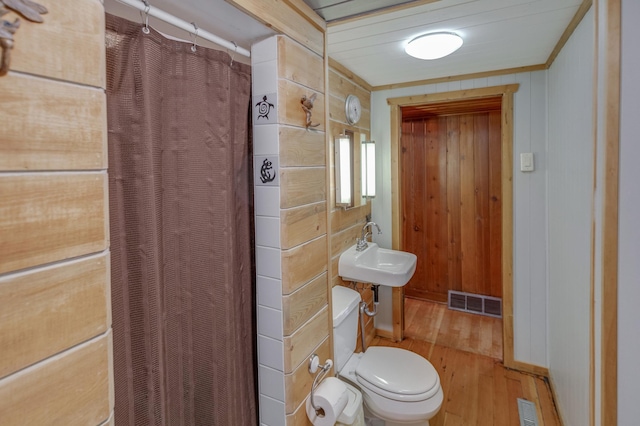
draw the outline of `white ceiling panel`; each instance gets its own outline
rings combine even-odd
[[[330,23],[328,27],[328,55],[364,79],[373,86],[403,83],[473,73],[544,64],[584,0],[417,0],[410,2],[403,0],[303,0],[321,14],[332,9],[336,19],[372,11],[377,13]],[[189,22],[196,22],[198,26],[248,49],[252,44],[273,34],[272,30],[232,6],[224,0],[149,0],[150,4]],[[458,32],[464,39],[463,47],[449,57],[431,61],[422,61],[404,54],[404,45],[408,40],[424,33],[443,30]],[[136,21],[141,19],[138,11],[112,0],[104,0],[106,11]],[[160,31],[190,41],[189,34],[152,19],[150,24]],[[399,8],[387,7],[400,4]]]
[[[330,56],[374,86],[391,84],[541,64],[545,63],[581,4],[583,0],[442,0],[342,23],[330,24],[328,31],[328,51]],[[461,49],[448,57],[432,61],[423,61],[410,57],[404,53],[404,46],[408,40],[425,33],[435,31],[456,31],[466,40]]]

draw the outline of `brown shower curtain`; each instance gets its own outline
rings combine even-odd
[[[144,35],[140,25],[107,14],[107,81],[112,292],[115,386],[115,421],[117,426],[136,425],[256,425],[256,396],[253,270],[252,272],[251,193],[248,114],[250,93],[250,66],[232,62],[229,54],[200,47],[193,53],[189,44],[168,40],[156,32]]]

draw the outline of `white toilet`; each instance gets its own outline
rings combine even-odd
[[[370,414],[383,421],[385,426],[408,425],[429,426],[429,421],[439,410],[443,401],[443,393],[437,371],[426,359],[412,352],[400,348],[388,347],[370,347],[363,353],[354,353],[357,339],[358,309],[361,298],[358,292],[343,286],[335,286],[332,290],[334,350],[334,358],[337,377],[353,385],[362,392],[365,408],[365,414]]]

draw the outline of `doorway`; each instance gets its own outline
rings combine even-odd
[[[513,285],[512,281],[513,269],[513,192],[512,172],[513,164],[513,95],[518,89],[518,84],[471,89],[450,92],[388,99],[391,116],[391,158],[392,196],[392,248],[397,249],[404,247],[402,226],[404,217],[402,202],[403,196],[403,178],[408,179],[401,172],[402,109],[407,107],[469,101],[484,102],[489,98],[500,98],[501,146],[500,187],[502,207],[500,224],[501,230],[501,250],[500,269],[503,305],[502,337],[503,345],[503,361],[506,367],[518,366],[513,357]],[[394,288],[392,302],[393,339],[399,341],[403,339],[405,322],[404,301],[404,288]]]

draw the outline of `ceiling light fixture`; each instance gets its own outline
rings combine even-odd
[[[461,47],[463,43],[463,39],[457,34],[450,32],[435,32],[416,37],[410,41],[405,48],[405,52],[411,56],[420,59],[429,60],[438,59],[450,55]]]

